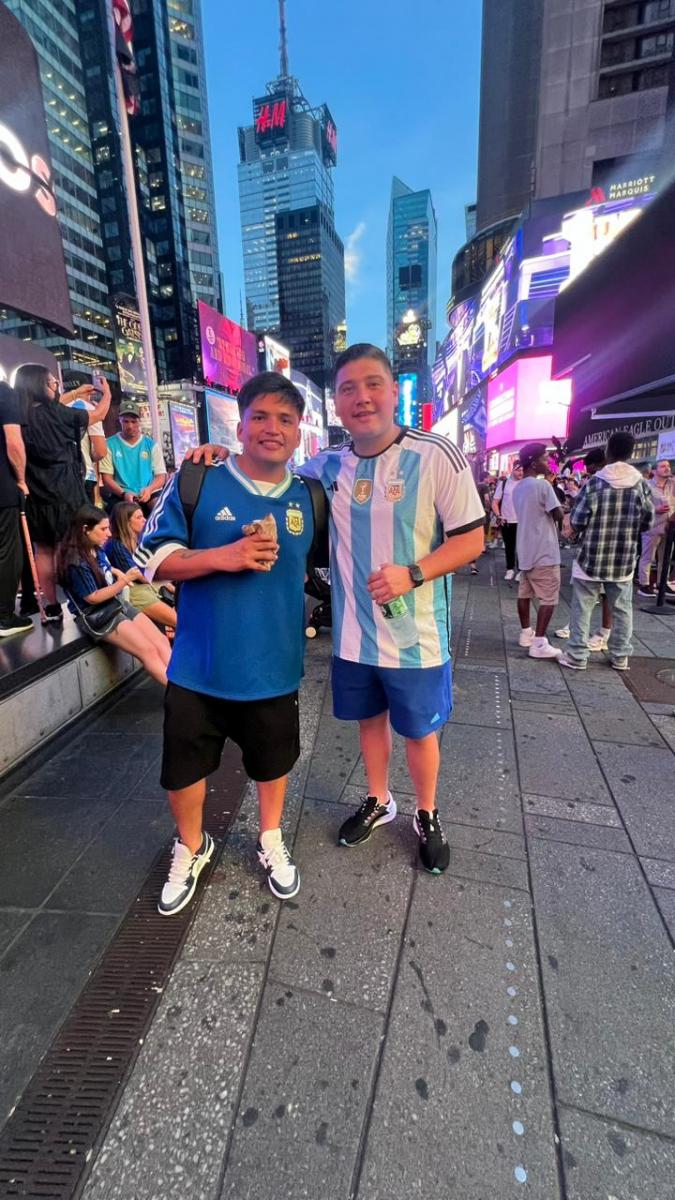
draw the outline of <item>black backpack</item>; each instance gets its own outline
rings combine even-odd
[[[328,519],[328,504],[324,489],[318,480],[297,476],[309,490],[314,520],[314,535],[307,559],[307,575],[315,568],[327,568],[329,564]],[[188,460],[183,463],[179,472],[179,495],[187,523],[189,540],[191,539],[193,518],[208,468],[202,463],[196,464]]]

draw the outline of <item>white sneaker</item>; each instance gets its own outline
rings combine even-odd
[[[274,829],[262,834],[256,848],[259,861],[266,872],[270,889],[278,899],[290,899],[298,893],[300,886],[300,878],[298,870],[283,840],[281,829]]]
[[[201,846],[195,854],[176,837],[174,843],[171,867],[158,904],[158,910],[161,915],[170,916],[177,914],[189,903],[195,892],[199,876],[212,857],[215,843],[208,833],[204,832]]]
[[[503,578],[507,581],[512,581],[514,578],[515,572],[512,570],[507,570]]]
[[[515,576],[515,582],[520,582],[521,578],[521,573],[522,572],[518,571]]]
[[[563,652],[558,648],[553,646],[549,643],[547,638],[539,638],[535,637],[529,649],[529,656],[533,658],[544,659],[556,659],[560,657]]]
[[[589,650],[593,652],[605,651],[608,647],[608,637],[600,631],[589,638],[587,645]]]
[[[555,631],[555,637],[562,639],[568,639],[570,636],[570,626],[568,625]]]
[[[629,671],[629,661],[627,656],[624,657],[610,660],[610,664],[612,668],[618,671]]]
[[[530,627],[528,628],[522,628],[519,637],[519,646],[524,647],[530,647],[534,641],[535,633],[534,628]]]
[[[566,654],[562,654],[558,660],[558,664],[562,667],[567,668],[572,670],[585,671],[587,668],[586,664],[573,659]]]

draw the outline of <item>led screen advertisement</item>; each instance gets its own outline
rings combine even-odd
[[[257,372],[257,344],[255,336],[208,305],[199,300],[198,313],[204,381],[208,384],[216,384],[232,392],[238,392],[245,382]]]
[[[179,468],[188,452],[200,444],[196,409],[190,405],[174,401],[169,401],[169,416],[173,447],[173,454],[175,466]]]
[[[418,378],[417,373],[401,373],[398,377],[398,406],[397,421],[399,425],[416,428],[418,424]]]
[[[147,394],[147,385],[139,312],[132,299],[124,296],[115,296],[113,300],[113,317],[116,354],[121,388],[123,393],[131,395],[140,395]]]
[[[486,448],[490,449],[514,443],[539,439],[549,442],[553,437],[566,438],[568,419],[572,392],[571,380],[551,380],[552,357],[548,354],[517,360],[488,381],[487,396],[487,427]]]
[[[0,256],[0,304],[13,308],[72,334],[73,327],[61,237],[56,215],[57,211],[37,56],[29,36],[4,4],[0,3],[0,76],[3,80],[0,95],[0,227],[2,231],[2,252]]]
[[[640,215],[653,198],[648,195],[581,205],[581,194],[574,194],[567,209],[544,202],[534,206],[535,215],[523,221],[513,238],[504,244],[500,259],[484,283],[478,297],[457,306],[450,314],[452,330],[445,340],[433,368],[436,419],[456,403],[458,386],[466,393],[521,351],[549,348],[553,343],[554,321],[558,298]]]
[[[287,378],[291,379],[291,365],[290,350],[279,342],[265,334],[264,342],[265,369],[269,371],[281,373]]]
[[[210,442],[224,445],[232,451],[238,452],[242,449],[236,433],[240,418],[238,406],[236,400],[212,389],[205,389],[205,402],[208,432],[208,438]]]

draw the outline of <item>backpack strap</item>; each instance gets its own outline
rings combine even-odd
[[[314,521],[314,531],[312,543],[307,557],[307,569],[308,575],[313,568],[327,568],[329,564],[328,522],[329,512],[327,497],[322,484],[314,478],[299,476],[309,491]]]
[[[191,541],[193,516],[199,500],[207,469],[204,463],[196,464],[190,461],[184,461],[179,470],[179,496],[185,516],[188,532],[188,540]]]

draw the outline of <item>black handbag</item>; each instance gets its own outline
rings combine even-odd
[[[96,605],[92,604],[82,608],[72,594],[69,597],[86,631],[95,637],[99,638],[104,636],[112,631],[119,617],[124,611],[122,603],[115,597]]]

